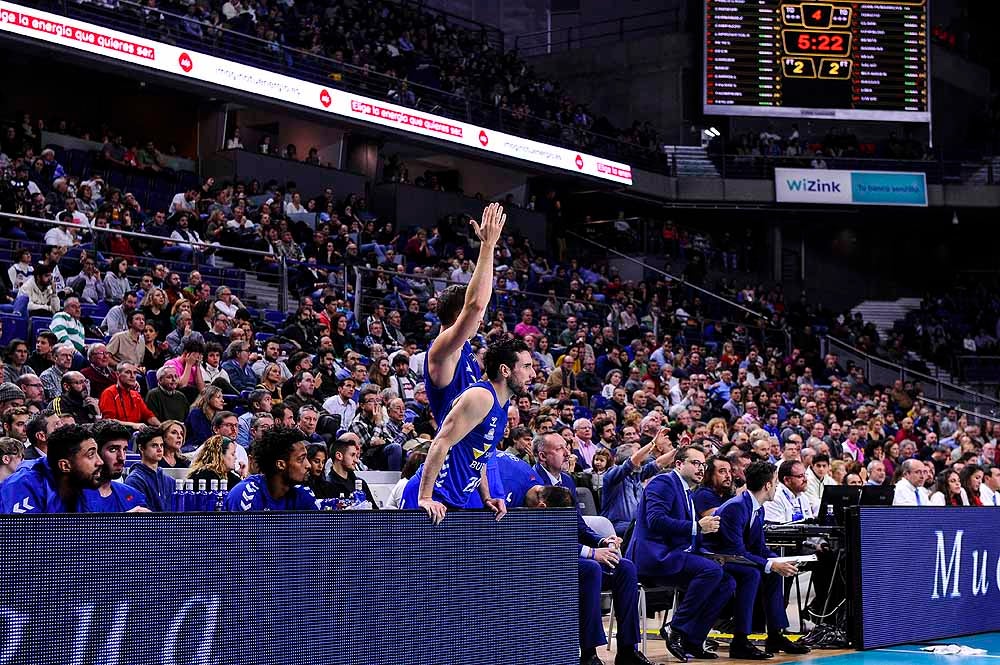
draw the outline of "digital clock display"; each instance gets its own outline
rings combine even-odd
[[[784,53],[791,55],[800,55],[819,54],[842,57],[848,56],[851,51],[851,33],[836,33],[830,32],[786,30],[782,35]]]
[[[828,118],[835,119],[930,122],[928,0],[866,0],[862,3],[848,0],[705,0],[705,78],[704,110],[706,114]]]

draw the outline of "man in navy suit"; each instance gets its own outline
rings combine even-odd
[[[647,486],[637,512],[636,524],[628,554],[635,562],[640,576],[667,585],[686,588],[686,592],[674,615],[669,631],[661,629],[670,653],[683,663],[690,657],[712,659],[719,656],[705,649],[704,642],[710,629],[733,594],[736,585],[718,563],[699,555],[703,533],[713,533],[718,530],[719,520],[718,516],[697,517],[690,491],[703,480],[706,461],[704,448],[688,445],[677,452],[673,472],[656,475]]]
[[[622,558],[619,550],[622,540],[616,536],[602,538],[588,526],[577,508],[579,539],[581,550],[579,564],[579,584],[581,665],[602,665],[596,654],[597,647],[607,644],[601,613],[601,593],[603,589],[611,590],[618,624],[616,665],[653,665],[636,647],[641,641],[638,611],[638,584],[635,566],[628,558]],[[555,432],[537,436],[533,443],[537,463],[535,468],[540,484],[565,487],[571,495],[574,506],[578,506],[575,482],[563,469],[571,453],[564,439]],[[546,507],[535,487],[526,496],[525,505],[529,507]]]
[[[734,627],[734,637],[730,646],[730,658],[764,660],[781,651],[791,654],[809,653],[810,648],[792,643],[782,631],[789,625],[785,609],[782,578],[797,574],[797,566],[793,563],[775,561],[776,554],[765,544],[763,503],[773,499],[778,484],[775,475],[775,466],[765,461],[751,463],[745,473],[747,491],[729,500],[715,512],[721,521],[719,531],[708,539],[708,547],[717,553],[743,557],[748,563],[726,563],[724,568],[736,581]],[[764,652],[749,642],[754,605],[758,592],[762,598],[768,633]]]

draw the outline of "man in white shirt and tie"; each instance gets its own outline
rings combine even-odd
[[[1000,507],[1000,466],[992,465],[983,465],[984,477],[980,487],[980,496],[983,506]]]
[[[928,492],[923,486],[927,471],[926,467],[920,460],[908,459],[902,463],[902,476],[895,486],[893,506],[925,506],[930,505]]]
[[[777,523],[781,524],[816,517],[808,496],[804,493],[807,486],[807,477],[803,464],[799,461],[783,461],[778,470],[778,486],[773,500],[764,503],[765,515],[765,521],[769,523]]]

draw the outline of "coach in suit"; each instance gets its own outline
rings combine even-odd
[[[765,460],[751,463],[745,473],[747,491],[727,501],[715,513],[720,519],[719,531],[706,539],[708,548],[717,553],[742,557],[747,563],[725,563],[724,570],[736,580],[734,607],[734,637],[730,646],[730,658],[756,660],[770,658],[779,651],[794,654],[808,653],[810,649],[790,641],[782,631],[789,625],[785,609],[782,578],[796,575],[796,564],[775,561],[776,554],[769,549],[765,542],[764,531],[764,503],[773,500],[778,484],[775,475],[775,467]],[[753,645],[747,637],[751,631],[753,610],[758,592],[762,599],[768,634],[764,652]]]
[[[564,487],[568,490],[577,509],[579,540],[581,547],[579,563],[579,586],[581,665],[601,665],[596,653],[597,647],[608,643],[601,616],[601,593],[603,589],[611,590],[618,625],[616,665],[653,665],[636,647],[641,642],[638,611],[638,584],[636,570],[631,560],[622,557],[618,549],[622,541],[616,536],[602,538],[588,527],[579,511],[575,484],[570,475],[562,471],[571,453],[562,437],[554,433],[537,436],[533,444],[537,462],[535,469],[541,484]],[[546,507],[539,499],[538,488],[532,488],[526,497],[525,505],[529,507]]]
[[[702,534],[716,532],[720,521],[716,515],[697,518],[690,491],[703,480],[705,465],[705,450],[698,446],[689,446],[677,452],[674,471],[655,476],[647,486],[637,512],[636,524],[628,555],[635,563],[640,576],[665,584],[686,589],[683,600],[674,615],[669,631],[663,631],[668,650],[681,662],[687,662],[689,657],[710,659],[718,656],[704,649],[704,642],[710,629],[733,594],[736,585],[718,563],[698,555],[702,545]]]

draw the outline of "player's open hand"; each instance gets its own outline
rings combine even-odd
[[[485,501],[485,506],[496,514],[496,520],[498,521],[506,515],[507,509],[505,500],[500,498],[490,498]]]
[[[433,524],[440,524],[443,520],[447,512],[447,506],[432,499],[422,499],[418,501],[419,507],[425,510],[428,514]]]
[[[476,235],[484,245],[493,247],[497,244],[506,221],[506,215],[503,211],[502,206],[498,203],[494,202],[489,204],[483,211],[481,224],[472,218],[470,222]]]

